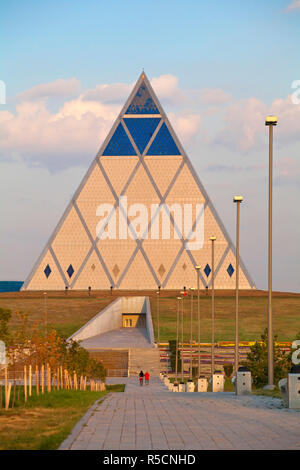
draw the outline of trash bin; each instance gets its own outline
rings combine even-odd
[[[197,391],[200,392],[207,392],[208,384],[208,382],[205,376],[204,375],[200,375],[198,379],[197,387]]]
[[[164,378],[164,385],[167,386],[168,386],[169,382],[169,379],[166,375]]]
[[[174,382],[173,386],[173,390],[171,391],[175,392],[179,392],[179,384],[176,382]]]
[[[169,391],[173,391],[174,384],[171,382],[169,382],[168,389]]]
[[[287,383],[288,399],[288,405],[290,409],[300,409],[300,365],[293,365],[289,374],[288,375]]]
[[[241,365],[238,369],[236,376],[235,383],[235,391],[236,395],[244,395],[251,394],[251,389],[252,383],[251,378],[251,374],[250,370],[246,367]]]
[[[189,379],[186,385],[186,391],[189,392],[194,392],[195,386],[194,382],[192,382],[194,381],[190,379],[190,381]]]
[[[177,391],[181,392],[185,392],[185,386],[184,382],[180,382],[179,385],[179,390]]]
[[[224,376],[222,372],[220,371],[215,371],[212,377],[211,383],[212,387],[212,392],[223,392],[224,390]]]

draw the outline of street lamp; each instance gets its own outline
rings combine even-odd
[[[178,350],[179,332],[179,319],[180,303],[181,297],[177,297],[177,314],[176,333],[176,358],[175,369],[176,383],[178,379]]]
[[[156,292],[157,296],[157,339],[158,349],[160,346],[160,320],[159,303],[160,291],[158,291]]]
[[[184,314],[183,299],[186,294],[185,290],[180,292],[181,296],[181,308],[182,306],[181,313],[181,370],[182,382],[184,382],[184,370],[183,353],[183,334],[184,328],[183,324],[184,318]]]
[[[197,314],[198,334],[198,379],[200,376],[200,359],[201,361],[200,354],[200,296],[199,279],[199,275],[201,267],[202,266],[196,265],[195,267],[197,274]]]
[[[195,289],[191,287],[190,289],[191,293],[191,309],[190,328],[190,379],[192,379],[192,371],[193,355],[192,356],[193,347],[192,349],[193,343],[193,293]]]
[[[273,330],[272,307],[272,184],[273,162],[273,126],[277,126],[278,119],[276,116],[270,115],[266,117],[265,124],[267,126],[269,126],[269,207],[268,230],[268,382],[267,389],[274,389],[274,371],[273,348]]]
[[[44,319],[45,325],[47,328],[47,292],[45,292],[43,293],[44,297]]]
[[[239,296],[239,232],[240,210],[240,205],[243,200],[243,196],[234,196],[233,202],[237,204],[237,210],[236,233],[236,302],[235,325],[235,363],[234,361],[235,367],[235,374],[238,370],[239,360],[239,333],[238,318]]]
[[[212,324],[212,328],[211,336],[212,334],[211,344],[211,375],[213,375],[214,371],[214,349],[215,333],[214,318],[215,314],[214,307],[214,243],[216,239],[216,237],[211,235],[210,239],[212,243],[212,320],[211,318]]]

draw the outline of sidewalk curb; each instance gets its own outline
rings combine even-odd
[[[57,450],[70,450],[71,447],[73,443],[78,437],[81,432],[83,427],[88,421],[91,416],[96,409],[98,405],[104,401],[111,394],[109,393],[106,395],[96,400],[94,403],[82,417],[76,424],[69,435],[60,445]]]

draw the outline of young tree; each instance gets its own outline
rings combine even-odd
[[[252,346],[250,347],[250,351],[247,355],[247,360],[242,364],[248,367],[251,372],[254,385],[258,387],[262,387],[267,384],[268,380],[268,338],[267,329],[265,329],[264,334],[261,335],[261,342],[257,342]],[[277,384],[280,379],[286,376],[290,369],[290,363],[289,355],[280,349],[280,347],[275,345],[278,337],[275,334],[274,339],[274,383]]]
[[[0,339],[4,342],[6,346],[10,344],[11,338],[11,334],[9,328],[9,322],[11,318],[11,310],[7,309],[0,308]]]

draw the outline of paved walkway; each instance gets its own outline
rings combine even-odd
[[[107,348],[111,349],[120,348],[152,348],[153,346],[148,338],[147,330],[144,328],[128,328],[122,327],[86,339],[82,341],[81,346],[87,349],[96,349]]]
[[[192,449],[300,449],[300,412],[283,409],[276,409],[281,401],[262,397],[250,396],[238,397],[231,393],[173,393],[168,391],[157,378],[153,378],[149,386],[140,387],[136,378],[122,379],[109,379],[111,383],[127,382],[125,393],[110,393],[101,404],[94,406],[74,429],[72,433],[60,448],[65,449],[111,450],[124,449],[132,450],[141,449],[147,450]]]

